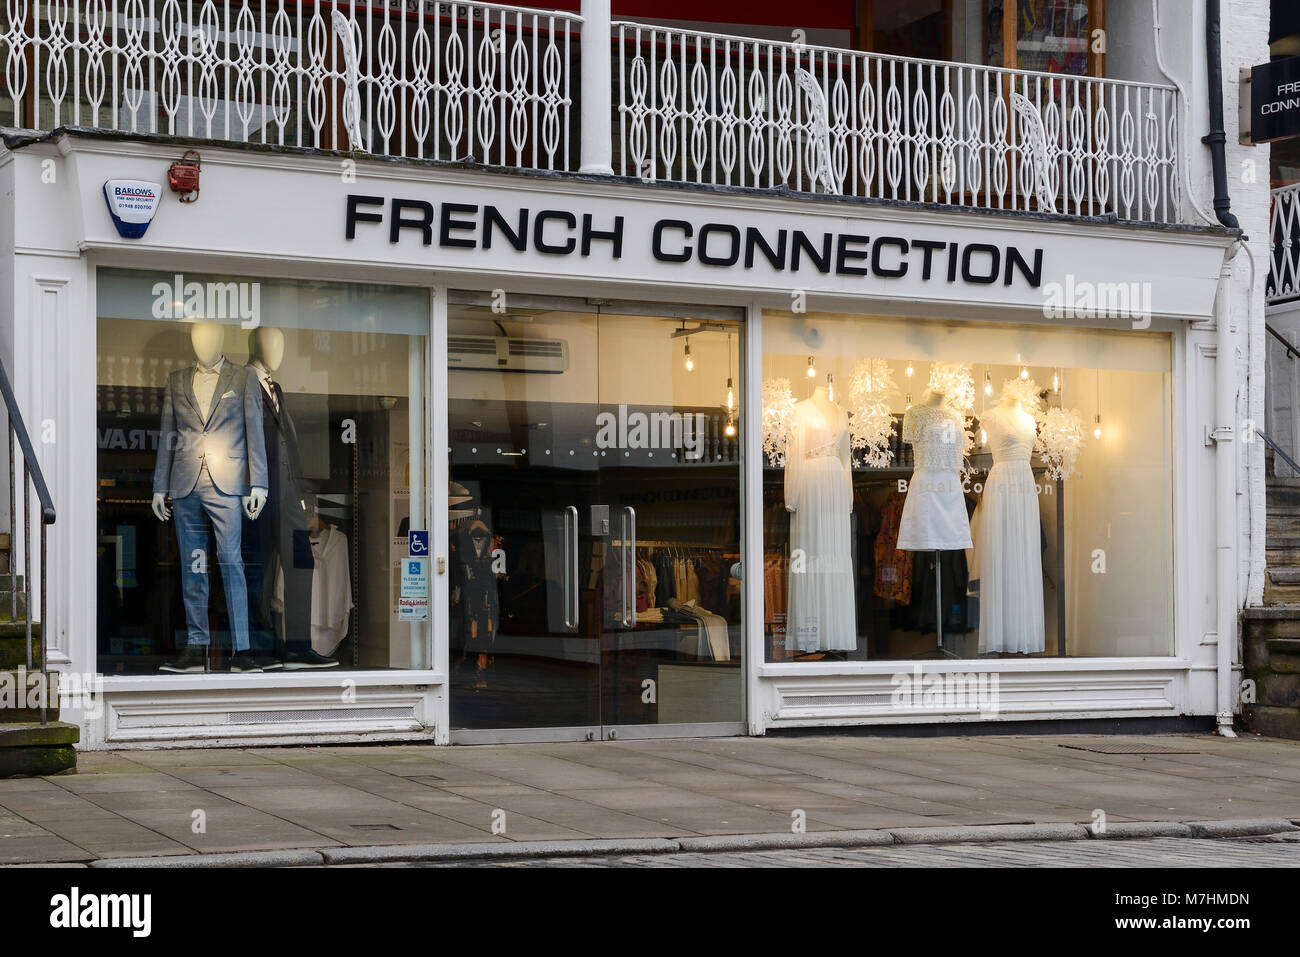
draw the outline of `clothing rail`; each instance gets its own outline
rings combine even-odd
[[[22,530],[23,548],[23,568],[22,585],[24,600],[26,666],[29,672],[33,669],[31,594],[31,540],[30,527],[31,509],[30,496],[33,489],[40,509],[39,536],[39,609],[42,628],[40,666],[42,689],[40,705],[40,720],[43,727],[47,722],[47,649],[49,634],[46,624],[47,526],[54,524],[56,513],[46,482],[2,361],[0,361],[0,392],[7,411],[9,439],[9,485],[11,533],[10,580],[10,600],[11,622],[18,621],[18,576],[12,548],[14,543],[13,533],[19,526],[15,474],[15,438],[23,456]]]

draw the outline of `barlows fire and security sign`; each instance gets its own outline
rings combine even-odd
[[[157,210],[161,196],[161,184],[152,182],[131,180],[109,180],[104,183],[103,190],[108,209],[119,234],[124,238],[135,239],[143,237]]]

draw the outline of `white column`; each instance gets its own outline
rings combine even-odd
[[[581,84],[580,173],[612,175],[612,135],[611,12],[611,0],[582,0],[581,13],[583,20],[581,36]]]

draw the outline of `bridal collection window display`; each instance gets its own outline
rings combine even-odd
[[[763,383],[765,638],[770,662],[1160,653],[1171,645],[1172,613],[1160,614],[1172,591],[1170,526],[1168,340],[1154,335],[966,326],[956,323],[792,317],[765,318]],[[1136,561],[1130,549],[1145,538],[1151,562]],[[895,344],[894,356],[861,355],[864,347],[886,350]],[[1117,411],[1134,407],[1132,429]],[[1051,364],[1028,362],[1030,348]],[[1114,361],[1134,368],[1102,368]],[[1080,359],[1103,360],[1090,369]]]
[[[422,352],[423,340],[409,335],[428,319],[425,293],[330,284],[101,270],[98,275],[98,613],[100,669],[107,673],[195,675],[211,672],[249,673],[395,665],[395,648],[409,655],[409,624],[390,621],[388,566],[398,513],[407,520],[408,476],[393,467],[409,443],[407,395],[412,348]],[[358,330],[388,323],[403,331],[394,335]],[[248,316],[217,305],[239,304],[242,290]]]

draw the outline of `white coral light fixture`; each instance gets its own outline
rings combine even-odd
[[[888,362],[878,359],[863,359],[855,365],[849,386],[850,436],[851,447],[862,454],[862,459],[868,467],[883,468],[889,465],[894,455],[889,445],[895,430],[892,411],[892,401],[898,392]]]

